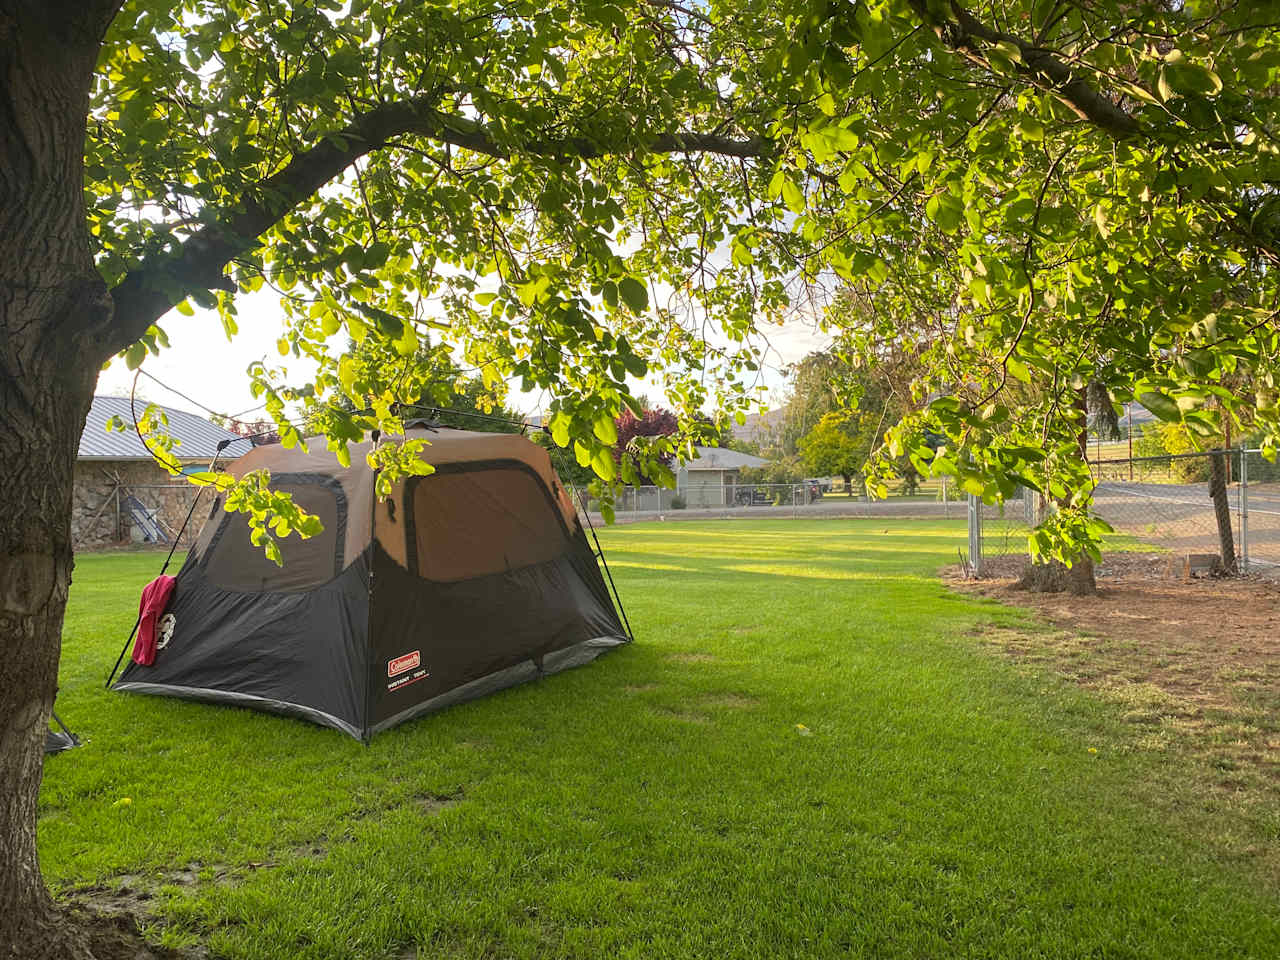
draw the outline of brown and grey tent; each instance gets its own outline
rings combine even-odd
[[[436,472],[396,483],[389,498],[375,496],[375,475],[365,461],[368,445],[351,447],[351,466],[343,469],[332,452],[258,446],[231,465],[233,475],[269,469],[273,488],[289,492],[297,504],[323,520],[324,532],[305,541],[293,536],[279,540],[285,563],[279,567],[251,543],[245,517],[214,508],[177,578],[152,666],[130,662],[114,689],[233,704],[302,717],[363,739],[422,713],[585,663],[626,641],[626,635],[571,501],[543,449],[520,435],[411,427],[407,434],[430,442],[423,455]]]

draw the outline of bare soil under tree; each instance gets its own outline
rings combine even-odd
[[[1243,804],[1274,809],[1280,802],[1280,581],[1255,577],[1211,577],[1184,579],[1181,565],[1158,553],[1104,553],[1095,596],[1075,596],[1065,593],[1033,593],[1017,588],[1022,558],[1004,557],[988,563],[988,578],[966,581],[957,567],[944,571],[944,579],[955,590],[1031,610],[1046,627],[1038,629],[988,628],[981,638],[1012,659],[1036,669],[1049,670],[1122,705],[1125,719],[1133,725],[1136,749],[1177,752],[1198,760],[1206,788],[1231,793]],[[1270,868],[1280,878],[1280,856],[1272,850]]]

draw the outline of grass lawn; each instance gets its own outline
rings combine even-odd
[[[1212,841],[1212,807],[1151,805],[1169,761],[1127,749],[1120,708],[1066,682],[1034,676],[984,649],[975,636],[986,626],[1025,626],[1020,612],[949,593],[933,575],[964,539],[963,520],[784,519],[632,524],[602,534],[639,642],[589,666],[415,721],[362,745],[336,732],[250,711],[103,692],[102,682],[135,615],[137,594],[161,558],[134,554],[84,556],[78,560],[67,622],[59,710],[90,744],[49,761],[40,805],[44,872],[62,894],[127,886],[154,891],[152,937],[173,944],[207,942],[216,957],[504,958],[1115,957],[1277,957],[1280,914],[1275,884]]]

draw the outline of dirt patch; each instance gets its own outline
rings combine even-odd
[[[716,658],[710,654],[698,652],[688,652],[670,654],[665,658],[670,662],[683,664],[706,663],[714,662]]]
[[[414,797],[414,803],[421,812],[433,815],[460,802],[463,796],[462,791],[460,790],[448,794],[424,793],[419,794]]]
[[[173,949],[150,944],[145,941],[133,917],[126,914],[102,914],[74,906],[69,912],[70,921],[87,933],[91,955],[97,960],[204,960],[210,955],[203,946],[178,949]]]
[[[1106,554],[1099,566],[1099,593],[1093,597],[1034,594],[1013,588],[1022,559],[1005,557],[993,578],[966,581],[953,569],[944,578],[956,590],[1032,610],[1055,629],[983,628],[982,639],[1017,660],[1052,669],[1124,706],[1123,719],[1141,729],[1138,744],[1145,749],[1188,751],[1206,762],[1219,789],[1248,791],[1280,801],[1280,583],[1250,578],[1185,580],[1171,568],[1168,554]]]
[[[643,683],[639,684],[632,684],[624,686],[625,693],[641,693],[650,692],[658,689],[660,685],[656,683]]]

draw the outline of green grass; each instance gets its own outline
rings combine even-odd
[[[933,575],[963,540],[963,521],[779,520],[633,524],[602,533],[639,642],[590,666],[440,713],[379,736],[368,748],[334,732],[266,714],[102,691],[102,681],[135,615],[137,591],[159,565],[155,556],[97,555],[78,560],[68,616],[59,709],[90,744],[49,761],[40,806],[43,869],[62,894],[128,883],[158,890],[151,936],[173,944],[205,940],[215,955],[234,958],[853,957],[1275,957],[1280,931],[1275,887],[1247,862],[1228,856],[1204,827],[1208,808],[1156,812],[1149,799],[1168,771],[1160,759],[1124,749],[1121,709],[1067,683],[1034,676],[985,650],[975,636],[991,626],[1035,629],[1021,613],[949,593]]]

